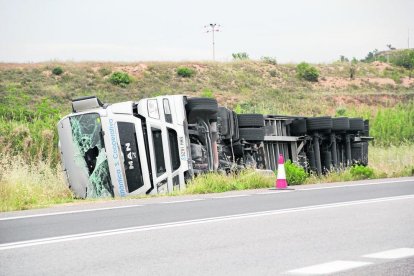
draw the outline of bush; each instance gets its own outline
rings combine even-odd
[[[111,74],[111,72],[112,72],[110,68],[103,67],[98,70],[98,71],[102,76],[106,76]]]
[[[414,50],[407,49],[397,53],[391,58],[391,63],[405,68],[410,70],[414,68]]]
[[[288,160],[285,164],[286,178],[289,185],[298,185],[303,184],[308,177],[308,175],[305,171],[304,168]]]
[[[360,165],[354,165],[350,170],[350,172],[353,178],[357,180],[366,179],[370,179],[374,177],[374,170],[371,168]]]
[[[299,64],[298,64],[296,68],[297,74],[300,79],[302,79],[313,82],[317,82],[318,80],[319,74],[318,70],[314,67],[308,64],[308,63],[303,62]]]
[[[132,81],[131,77],[126,73],[117,71],[119,72],[113,72],[109,79],[110,82],[115,85],[120,85],[118,86],[124,87],[128,85]]]
[[[345,116],[346,112],[347,112],[346,108],[342,107],[338,107],[336,110],[336,112],[335,116],[338,117]]]
[[[208,89],[204,89],[202,92],[201,96],[207,98],[214,98],[214,95],[212,90]]]
[[[232,56],[234,60],[247,60],[249,59],[249,55],[245,52],[241,52],[237,53],[232,53]]]
[[[275,70],[270,70],[269,73],[270,76],[273,77],[277,77],[278,76],[278,72]]]
[[[189,78],[193,76],[195,73],[196,72],[192,69],[187,67],[179,67],[178,69],[177,67],[177,72],[178,76],[185,78]]]
[[[55,67],[54,69],[53,67],[52,74],[53,74],[58,76],[62,74],[64,72],[62,68],[60,67]]]
[[[276,58],[267,56],[263,56],[262,58],[261,56],[261,60],[265,63],[271,64],[273,65],[277,65],[277,61]]]

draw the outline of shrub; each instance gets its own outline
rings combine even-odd
[[[271,64],[273,65],[277,65],[277,61],[276,58],[267,56],[263,56],[262,58],[261,56],[261,60],[265,63]]]
[[[178,69],[177,67],[177,72],[178,76],[185,78],[189,78],[193,76],[195,73],[196,72],[192,69],[187,67],[179,67]]]
[[[289,185],[298,185],[303,184],[308,177],[308,175],[305,171],[304,168],[288,160],[285,164],[286,178]]]
[[[130,83],[131,83],[132,79],[131,78],[127,73],[117,71],[119,72],[113,72],[109,79],[110,82],[115,85],[120,85],[118,86],[124,87]]]
[[[314,67],[308,64],[308,63],[303,62],[299,64],[298,64],[296,68],[297,74],[300,79],[302,79],[313,82],[317,82],[318,80],[319,74],[318,70]]]
[[[64,72],[62,68],[58,66],[58,67],[53,68],[52,73],[53,74],[58,76],[62,74]]]
[[[339,61],[343,63],[344,62],[349,62],[349,59],[343,55],[341,55]]]
[[[278,76],[278,72],[275,70],[270,70],[269,73],[271,77],[277,77]]]
[[[234,60],[247,60],[249,59],[249,55],[245,52],[241,52],[237,53],[232,53],[232,56]]]
[[[371,168],[365,166],[359,165],[354,165],[350,170],[350,172],[353,178],[358,180],[363,179],[369,179],[374,177],[374,170]]]
[[[338,107],[336,110],[336,114],[334,115],[338,117],[345,116],[347,110],[345,110],[347,109],[343,107]]]
[[[391,59],[391,63],[405,68],[410,70],[414,68],[414,50],[407,49],[397,53],[398,54],[393,55]]]
[[[112,71],[110,71],[112,70],[106,67],[103,67],[98,70],[98,71],[102,76],[106,76],[110,74],[111,74]]]
[[[208,89],[204,89],[202,92],[201,96],[207,98],[214,98],[214,95],[212,90]]]

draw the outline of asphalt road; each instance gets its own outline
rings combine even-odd
[[[116,201],[0,214],[0,275],[115,275],[272,275],[284,274],[289,275],[335,274],[342,275],[414,275],[414,178],[397,179],[341,184],[298,187],[290,191],[257,190],[211,195]]]

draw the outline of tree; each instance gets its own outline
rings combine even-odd
[[[340,58],[340,62],[349,62],[349,59],[347,58],[343,55],[341,55]]]
[[[245,52],[240,52],[236,53],[232,53],[232,56],[234,60],[247,60],[249,59],[249,55]]]

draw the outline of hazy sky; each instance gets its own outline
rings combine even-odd
[[[280,62],[329,62],[338,59],[339,55],[361,58],[374,48],[385,49],[389,43],[398,48],[407,48],[408,27],[410,28],[411,42],[410,46],[414,48],[414,0],[301,0],[279,1],[273,0],[238,1],[212,0],[208,1],[182,0],[163,1],[159,0],[116,0],[111,1],[99,0],[0,0],[0,62],[31,62],[53,60],[99,60],[122,61],[171,60],[212,60],[211,34],[205,34],[204,25],[215,22],[222,25],[216,36],[216,60],[230,60],[233,52],[247,52],[251,58],[259,58],[263,56],[274,56]]]

